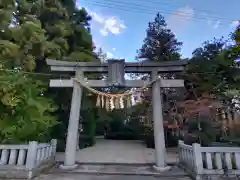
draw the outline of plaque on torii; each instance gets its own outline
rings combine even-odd
[[[166,162],[166,155],[164,135],[163,122],[162,102],[161,95],[161,88],[183,87],[185,82],[181,79],[158,79],[158,73],[164,73],[183,71],[187,61],[182,61],[150,62],[146,61],[138,63],[132,62],[126,62],[123,60],[110,60],[104,63],[96,62],[70,62],[48,59],[47,63],[50,67],[52,71],[56,71],[75,72],[75,78],[84,81],[84,73],[107,73],[108,75],[107,80],[87,80],[88,86],[93,88],[114,86],[138,88],[150,83],[143,80],[125,80],[125,73],[147,73],[151,74],[151,81],[157,78],[157,80],[152,83],[152,99],[154,134],[156,160],[155,169],[163,171],[169,169]],[[73,87],[72,101],[69,121],[64,164],[59,167],[63,169],[72,169],[77,167],[75,158],[76,154],[77,140],[80,111],[81,103],[82,89],[81,85],[72,79],[50,79],[50,87]]]

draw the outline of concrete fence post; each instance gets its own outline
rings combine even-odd
[[[35,167],[37,154],[38,142],[34,141],[30,141],[32,142],[29,142],[28,152],[27,153],[26,166],[29,170],[33,169]]]
[[[197,175],[198,176],[203,174],[203,161],[201,149],[201,145],[197,143],[195,143],[191,146],[193,147],[194,163],[195,167],[194,168]]]
[[[57,147],[57,140],[56,139],[52,139],[51,141],[52,151],[52,157],[55,159]]]
[[[183,141],[179,140],[178,143],[178,153],[179,163],[182,163],[183,160],[182,153],[181,145],[183,144]]]
[[[36,166],[37,150],[38,146],[38,142],[34,141],[30,141],[29,144],[27,154],[26,164],[26,168],[27,168],[29,172],[28,173],[28,179],[31,179],[34,175],[33,176],[33,171]]]

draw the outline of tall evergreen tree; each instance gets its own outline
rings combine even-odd
[[[93,51],[93,45],[89,22],[91,18],[88,14],[85,9],[78,9],[76,6],[74,1],[57,0],[46,0],[47,6],[43,6],[45,7],[40,16],[40,19],[48,37],[49,45],[55,48],[58,58],[54,54],[53,58],[58,60],[71,61],[90,61],[97,60],[96,54]],[[67,128],[71,104],[72,90],[71,88],[65,88],[61,89],[49,88],[47,95],[53,97],[59,108],[55,113],[58,118],[58,120],[62,124],[55,129],[54,136],[59,139],[63,139],[65,133],[58,133],[61,132],[66,132]],[[94,113],[93,106],[89,98],[84,91],[83,98],[83,106],[81,114],[84,119],[88,119],[84,116],[89,113],[83,113],[87,108],[90,113]],[[46,65],[44,61],[39,60],[38,63],[38,71],[48,71],[48,67]],[[53,43],[56,46],[52,46]]]
[[[178,60],[180,59],[180,55],[179,51],[182,44],[182,43],[177,40],[175,35],[174,34],[171,30],[167,28],[167,24],[163,16],[158,13],[155,18],[153,22],[149,22],[148,27],[146,31],[147,34],[142,46],[137,52],[138,53],[137,58],[138,59],[143,59],[155,61],[165,61]]]
[[[1,117],[0,126],[7,130],[0,132],[0,141],[9,142],[16,142],[32,140],[44,140],[49,134],[51,127],[56,124],[54,116],[57,116],[60,123],[64,119],[68,119],[71,95],[71,89],[57,89],[48,88],[49,77],[45,78],[23,75],[17,71],[45,72],[49,73],[48,67],[46,66],[45,59],[50,58],[62,60],[81,61],[88,61],[96,59],[96,55],[93,51],[92,39],[89,27],[89,21],[91,18],[84,9],[77,9],[74,1],[54,0],[2,0],[0,4],[0,67],[4,69],[13,70],[17,68],[16,72],[10,73],[3,71],[0,72],[0,78],[3,83],[0,89],[0,99]],[[54,103],[58,105],[60,114],[52,113],[55,109]],[[16,121],[9,121],[9,119],[16,119]],[[25,130],[30,128],[32,131]]]
[[[193,83],[195,88],[195,93],[196,93],[201,96],[203,92],[204,93],[211,91],[216,87],[218,87],[216,90],[220,88],[219,84],[224,81],[223,80],[223,74],[228,68],[228,66],[232,63],[232,59],[231,61],[223,61],[220,57],[220,55],[224,50],[226,43],[223,39],[215,39],[212,41],[207,41],[203,43],[203,46],[195,49],[192,54],[193,56],[190,61],[188,66],[187,67],[187,72],[188,74],[187,79],[188,81]],[[190,90],[192,87],[191,85]]]
[[[7,143],[20,143],[32,140],[45,141],[49,136],[49,129],[56,124],[56,118],[51,114],[55,109],[54,102],[50,99],[41,95],[46,87],[41,81],[37,81],[34,77],[18,72],[23,70],[28,71],[34,71],[36,65],[35,60],[39,57],[43,57],[45,52],[44,45],[46,41],[45,32],[42,28],[41,24],[34,14],[37,14],[39,3],[34,3],[30,4],[26,1],[13,1],[5,0],[0,2],[0,60],[1,58],[0,67],[1,65],[0,78],[1,83],[0,90],[0,111],[1,109],[0,124],[1,128],[0,135],[0,142]]]
[[[235,42],[233,46],[228,50],[228,58],[230,58],[234,61],[235,65],[234,71],[230,71],[232,72],[228,74],[232,74],[234,75],[233,78],[234,80],[225,92],[224,94],[230,99],[238,100],[236,101],[239,105],[240,97],[240,89],[239,91],[240,86],[239,82],[240,78],[240,72],[239,67],[240,61],[240,24],[239,24],[234,32],[232,37],[234,42]]]
[[[239,51],[237,54],[237,45],[231,46],[226,46],[226,42],[222,39],[215,39],[212,41],[208,41],[204,43],[202,47],[198,48],[193,52],[193,56],[190,61],[187,67],[187,71],[186,80],[191,83],[187,88],[189,95],[193,95],[193,92],[195,97],[199,97],[203,96],[207,93],[213,95],[217,98],[222,102],[224,102],[228,105],[232,104],[232,100],[237,98],[240,94],[238,88],[239,90],[240,85],[239,83],[240,71],[235,60],[239,55]]]
[[[233,35],[235,41],[237,42],[235,43],[239,45],[240,43],[240,24],[239,24],[236,29],[234,33],[234,37]]]

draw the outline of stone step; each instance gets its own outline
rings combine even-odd
[[[150,176],[132,175],[102,175],[84,174],[77,174],[70,173],[66,174],[43,174],[40,176],[35,178],[34,180],[192,180],[188,177],[181,177],[183,176],[177,177],[158,177]]]
[[[77,168],[73,170],[65,170],[59,169],[59,163],[47,172],[44,173],[47,174],[82,174],[103,175],[137,175],[146,176],[167,177],[186,177],[188,176],[186,172],[185,172],[177,166],[171,166],[171,168],[169,171],[161,172],[155,171],[152,165],[148,165],[136,164],[132,165],[128,164],[99,164],[93,163],[95,164],[86,163],[88,164],[78,164],[78,168]]]

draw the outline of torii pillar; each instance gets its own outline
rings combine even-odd
[[[73,90],[71,104],[70,114],[68,128],[67,136],[65,153],[65,157],[64,164],[60,165],[60,168],[66,170],[74,169],[77,168],[77,164],[75,163],[76,159],[76,151],[78,140],[78,131],[80,115],[80,110],[82,98],[82,88],[78,82],[74,81],[73,84]],[[83,79],[83,75],[82,71],[76,71],[75,77],[79,79]]]
[[[167,156],[166,152],[165,143],[163,121],[163,110],[161,90],[162,85],[161,83],[162,79],[157,79],[152,85],[152,112],[154,132],[155,153],[155,157],[156,163],[154,166],[155,169],[159,171],[166,171],[170,169],[169,165],[168,167],[167,164],[167,159],[166,161]],[[156,78],[158,77],[158,73],[153,71],[151,75],[152,79]]]

